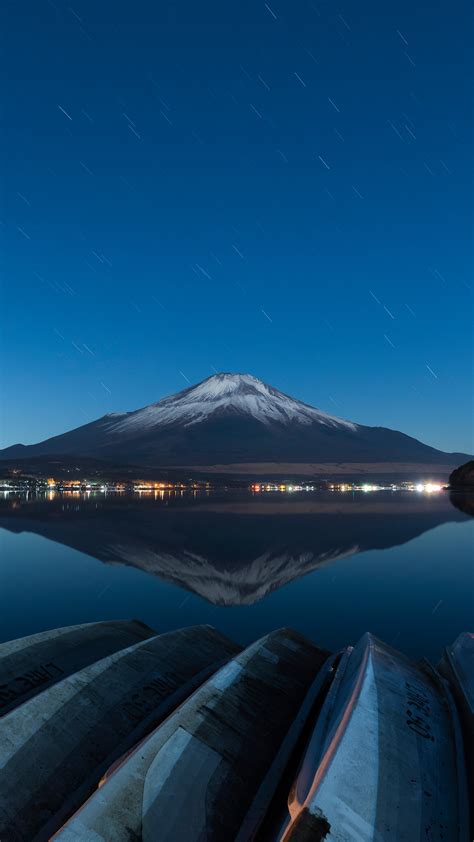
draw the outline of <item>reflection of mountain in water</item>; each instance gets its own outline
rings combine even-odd
[[[74,499],[16,504],[15,508],[1,508],[0,526],[15,532],[29,531],[66,545],[108,563],[128,564],[198,594],[213,603],[223,605],[252,604],[287,583],[327,564],[366,550],[387,548],[404,543],[447,521],[464,520],[466,516],[450,506],[446,498],[415,498],[411,495],[344,498],[322,494],[307,501],[296,500],[210,499],[185,504],[170,501],[170,505],[147,499],[117,498],[80,500]]]

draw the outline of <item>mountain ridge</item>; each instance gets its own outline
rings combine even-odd
[[[252,375],[221,372],[172,395],[134,411],[108,414],[75,429],[32,445],[14,445],[0,452],[0,460],[48,456],[93,457],[108,461],[159,467],[229,465],[240,463],[395,463],[445,464],[451,468],[466,460],[467,454],[443,452],[401,432],[383,427],[370,427],[337,417],[296,399],[265,383]]]

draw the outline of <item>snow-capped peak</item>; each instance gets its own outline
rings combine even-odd
[[[294,399],[266,384],[257,378],[249,374],[220,373],[212,376],[196,385],[137,411],[128,413],[120,418],[111,419],[109,430],[114,433],[132,433],[170,424],[190,426],[201,422],[216,414],[232,413],[254,418],[263,424],[278,423],[282,424],[297,423],[307,425],[315,422],[332,427],[344,427],[353,430],[357,429],[357,425],[325,413],[309,405]]]

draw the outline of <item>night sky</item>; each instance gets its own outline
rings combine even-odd
[[[3,240],[2,344],[3,446],[37,441],[113,411],[136,409],[219,371],[250,372],[293,396],[357,422],[397,428],[442,449],[472,451],[472,28],[468,1],[366,0],[341,6],[328,0],[281,0],[118,2],[103,0],[11,0],[6,3],[8,35],[4,52],[11,81],[4,92],[2,236]]]

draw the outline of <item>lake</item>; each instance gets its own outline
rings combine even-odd
[[[331,651],[355,642],[366,629],[413,657],[426,656],[436,661],[441,651],[460,631],[474,629],[474,519],[465,512],[474,504],[466,495],[430,494],[411,492],[324,492],[285,494],[225,491],[141,494],[53,494],[37,497],[7,494],[0,501],[0,642],[54,627],[106,619],[139,618],[158,631],[207,622],[244,645],[277,627],[289,626],[307,635]]]

